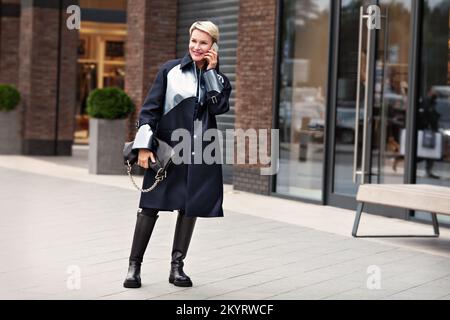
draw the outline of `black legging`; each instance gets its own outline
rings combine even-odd
[[[150,217],[154,217],[158,215],[159,210],[158,209],[148,208],[142,208],[140,212],[140,213]],[[182,215],[184,214],[184,210],[179,210],[180,214]]]
[[[148,208],[142,208],[140,211],[140,213],[149,217],[155,217],[157,216],[159,211],[158,209]]]

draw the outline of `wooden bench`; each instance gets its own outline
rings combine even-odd
[[[352,234],[353,237],[439,237],[439,226],[436,214],[450,215],[450,187],[421,184],[364,184],[359,187],[356,199],[358,203]],[[383,205],[421,211],[430,212],[434,231],[434,235],[374,235],[358,236],[357,232],[361,216],[365,203]]]

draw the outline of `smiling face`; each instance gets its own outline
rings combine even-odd
[[[193,30],[190,38],[189,47],[189,51],[193,61],[195,61],[197,64],[203,60],[205,55],[211,47],[213,43],[212,37],[207,33],[197,29]]]

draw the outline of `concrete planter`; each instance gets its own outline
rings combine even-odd
[[[112,120],[90,118],[89,123],[89,173],[94,174],[126,174],[126,168],[123,163],[123,158],[122,154],[126,127],[126,119]]]
[[[18,109],[6,112],[4,111],[0,111],[0,154],[22,154],[22,141],[20,129],[20,114]]]

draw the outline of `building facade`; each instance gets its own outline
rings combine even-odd
[[[215,0],[206,2],[197,0],[119,0],[115,1],[87,0],[74,1],[0,0],[0,81],[17,85],[23,97],[21,122],[24,154],[70,155],[73,143],[86,143],[89,131],[85,107],[87,95],[96,87],[115,86],[125,89],[137,106],[141,104],[161,63],[169,59],[183,56],[187,49],[189,25],[196,20],[211,19],[221,28],[219,51],[221,70],[230,78],[233,88],[230,112],[217,118],[219,129],[279,129],[279,171],[274,175],[260,175],[261,164],[224,165],[224,180],[239,190],[352,209],[356,207],[355,196],[359,183],[422,183],[450,186],[450,0]],[[372,207],[368,211],[398,218],[428,220],[427,213]],[[66,27],[67,7],[73,4],[81,6],[81,29],[73,31]],[[136,114],[130,117],[126,139],[134,138]],[[226,144],[225,151],[235,146]]]

